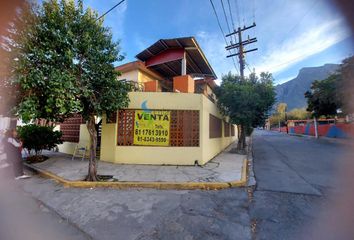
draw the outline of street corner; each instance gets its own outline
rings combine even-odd
[[[202,167],[194,166],[152,166],[120,165],[101,162],[99,168],[100,173],[116,177],[119,180],[110,182],[106,181],[93,181],[95,182],[85,181],[77,178],[77,174],[86,170],[87,163],[70,159],[64,155],[58,161],[58,158],[49,159],[45,162],[38,164],[25,164],[26,167],[33,172],[38,174],[42,177],[51,179],[69,188],[110,188],[117,189],[146,188],[164,190],[217,190],[238,187],[243,187],[247,185],[248,159],[243,155],[231,154],[225,151],[224,153],[217,156],[209,163]]]

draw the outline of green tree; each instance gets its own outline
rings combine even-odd
[[[14,107],[19,101],[19,85],[14,81],[11,66],[18,61],[18,56],[23,48],[25,47],[25,43],[23,40],[33,37],[33,26],[37,24],[37,19],[34,13],[38,6],[32,3],[32,4],[24,0],[19,6],[21,6],[21,13],[13,18],[12,21],[7,23],[5,33],[2,37],[0,47],[0,115],[11,117],[15,117]]]
[[[309,119],[311,117],[311,113],[309,112],[304,108],[295,108],[288,112],[287,115],[287,119],[290,120],[302,120]]]
[[[354,76],[354,55],[343,60],[339,71],[340,75],[339,81],[337,85],[338,90],[342,105],[340,106],[343,113],[349,114],[354,112],[353,108],[354,96],[354,80],[353,82]]]
[[[35,125],[37,124],[30,124],[21,126],[17,129],[21,140],[23,143],[23,148],[27,149],[28,153],[31,154],[33,150],[37,159],[44,149],[49,150],[57,147],[57,145],[62,143],[61,136],[62,138],[62,132],[54,130],[54,127]]]
[[[240,133],[237,148],[239,151],[243,151],[245,147],[246,130],[260,125],[264,125],[266,119],[269,111],[275,100],[275,95],[272,75],[268,73],[261,73],[259,79],[255,74],[251,74],[249,78],[242,81],[240,77],[229,72],[227,75],[223,76],[221,86],[217,89],[216,93],[218,97],[218,103],[223,110],[224,114],[230,116],[231,122],[240,126]]]
[[[118,73],[114,69],[114,62],[124,59],[120,54],[119,42],[113,42],[110,29],[103,26],[103,19],[97,20],[98,14],[89,8],[85,10],[81,0],[76,5],[74,0],[70,1],[62,0],[49,0],[32,13],[37,23],[27,28],[32,33],[20,34],[17,39],[17,60],[14,67],[16,81],[20,87],[20,100],[16,110],[19,116],[25,121],[42,118],[55,122],[62,121],[73,113],[81,114],[86,121],[90,137],[90,157],[87,181],[98,181],[96,157],[97,135],[95,127],[95,118],[105,113],[116,112],[119,108],[126,107],[129,101],[128,94],[130,86],[117,80]],[[26,18],[25,14],[18,17]]]
[[[281,126],[281,124],[286,122],[287,120],[287,113],[286,115],[287,109],[287,104],[285,103],[279,103],[276,108],[276,115],[277,115],[279,120],[278,125],[279,129]]]
[[[311,86],[311,90],[305,93],[305,98],[307,98],[308,108],[307,106],[307,111],[312,112],[313,116],[317,118],[321,116],[333,116],[337,114],[337,111],[342,105],[339,92],[337,88],[338,84],[339,78],[341,78],[340,74],[336,73],[331,75],[327,78],[321,81],[317,80],[313,82]]]
[[[338,71],[327,78],[321,81],[315,81],[312,83],[311,90],[305,93],[305,97],[307,98],[308,108],[307,110],[312,112],[313,116],[316,117],[324,116],[327,117],[332,117],[337,114],[339,109],[344,113],[351,113],[350,104],[354,100],[354,95],[352,90],[353,82],[352,80],[354,75],[354,56],[344,59]]]

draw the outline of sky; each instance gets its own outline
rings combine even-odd
[[[258,51],[247,53],[246,58],[247,66],[244,74],[249,74],[254,68],[257,73],[267,71],[273,74],[276,85],[293,79],[302,67],[320,66],[326,63],[339,63],[345,58],[354,54],[353,37],[346,25],[345,21],[330,0],[212,0],[214,5],[224,33],[229,32],[222,7],[223,2],[231,31],[239,26],[250,25],[256,22],[256,27],[243,32],[243,37],[257,37],[258,42],[248,45],[245,50],[258,47]],[[236,68],[231,58],[225,58],[230,53],[225,50],[225,41],[216,19],[210,0],[125,0],[122,4],[106,15],[104,24],[112,30],[114,41],[120,41],[121,51],[125,56],[124,60],[116,64],[118,65],[136,60],[135,56],[141,51],[148,47],[159,39],[194,36],[204,52],[220,81],[222,75],[229,72],[238,73],[238,59],[235,58]],[[84,6],[94,8],[101,15],[121,0],[84,0]],[[233,21],[231,19],[228,2],[230,3]]]

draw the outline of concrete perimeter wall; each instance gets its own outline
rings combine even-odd
[[[352,123],[337,123],[335,124],[319,124],[318,127],[318,135],[321,136],[335,138],[354,138],[354,124]],[[308,123],[308,124],[300,126],[298,126],[288,127],[288,130],[289,134],[297,134],[304,135],[315,136],[315,128],[313,123]],[[286,127],[281,127],[280,130],[281,132],[285,132],[287,131]],[[272,128],[273,131],[279,131],[279,128]]]
[[[200,142],[199,147],[170,147],[148,146],[117,146],[117,133],[118,123],[106,124],[105,118],[103,118],[102,130],[101,151],[100,160],[109,162],[132,164],[155,164],[178,165],[194,165],[195,161],[204,164],[237,139],[237,132],[235,127],[235,136],[217,138],[209,139],[209,113],[222,119],[222,117],[218,110],[217,106],[208,99],[203,94],[177,93],[151,92],[132,92],[129,94],[130,102],[128,109],[142,109],[142,103],[146,101],[148,108],[152,110],[198,110],[200,115]],[[224,130],[221,132],[224,134]]]

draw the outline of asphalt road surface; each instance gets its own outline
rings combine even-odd
[[[253,237],[256,239],[311,239],[308,234],[315,228],[319,218],[323,218],[326,211],[330,208],[332,203],[330,199],[336,194],[339,187],[338,181],[341,169],[345,168],[346,159],[350,159],[347,147],[335,140],[317,140],[313,138],[305,137],[291,136],[281,133],[258,130],[254,133],[253,142],[254,171],[257,184],[250,209],[251,219],[257,223],[256,232]]]
[[[344,147],[334,141],[317,140],[264,131],[255,131],[253,139],[253,158],[255,175],[257,182],[253,195],[248,193],[247,188],[236,188],[217,191],[202,191],[198,190],[186,191],[143,189],[120,190],[114,189],[91,189],[65,188],[53,181],[36,176],[20,182],[23,190],[30,195],[24,198],[30,213],[39,217],[45,223],[37,228],[39,233],[47,229],[64,236],[60,239],[79,239],[150,240],[157,239],[164,240],[183,239],[187,240],[200,239],[204,240],[267,239],[273,240],[294,239],[311,239],[310,234],[318,219],[331,205],[330,194],[337,191],[339,166],[345,164],[341,157],[345,151]],[[331,239],[346,239],[343,237],[334,237]],[[40,207],[42,202],[48,207]],[[32,197],[39,200],[34,201]]]

